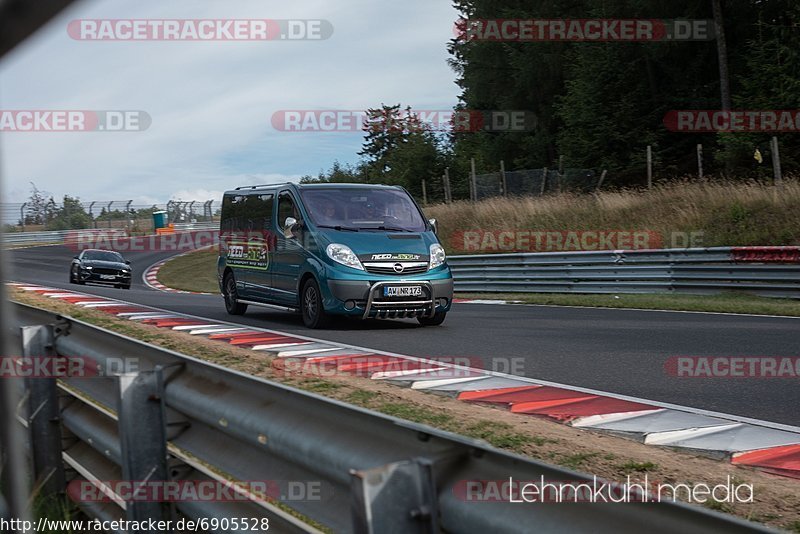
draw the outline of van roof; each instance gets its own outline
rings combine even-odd
[[[272,190],[287,186],[297,189],[324,189],[347,188],[362,188],[387,189],[399,189],[399,186],[395,186],[379,184],[351,183],[313,183],[301,184],[290,182],[249,186],[242,186],[230,191],[226,191],[225,194],[226,195],[255,193]]]

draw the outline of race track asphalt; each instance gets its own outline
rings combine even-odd
[[[131,252],[126,254],[133,267],[133,288],[128,291],[100,286],[68,284],[68,268],[74,252],[61,245],[10,250],[5,258],[10,269],[9,280],[75,290],[218,320],[284,331],[338,342],[421,357],[470,357],[480,359],[485,367],[507,372],[512,364],[520,374],[539,379],[791,425],[800,426],[800,378],[676,378],[665,371],[665,362],[673,356],[800,356],[800,319],[674,312],[532,306],[456,304],[442,327],[419,327],[415,321],[337,321],[330,330],[308,331],[296,314],[252,306],[244,317],[227,316],[220,296],[169,293],[152,290],[141,281],[144,269],[175,252]]]

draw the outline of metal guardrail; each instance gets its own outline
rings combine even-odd
[[[706,509],[677,503],[623,504],[475,502],[464,498],[466,482],[504,481],[593,483],[590,477],[495,449],[486,443],[373,412],[237,372],[129,338],[43,310],[15,303],[13,307],[25,356],[88,357],[104,369],[114,362],[135,361],[139,371],[94,378],[28,379],[26,411],[17,415],[31,433],[30,444],[36,478],[52,492],[62,491],[68,478],[94,484],[104,480],[159,481],[215,481],[232,484],[248,481],[317,481],[321,488],[318,499],[266,501],[244,492],[238,502],[144,502],[113,496],[114,503],[77,502],[87,514],[97,518],[162,519],[166,517],[213,518],[269,518],[271,532],[312,532],[321,527],[337,532],[379,533],[492,532],[550,532],[581,531],[608,532],[738,532],[767,531],[760,526]]]
[[[457,256],[449,256],[448,261],[453,273],[456,292],[513,292],[606,294],[611,293],[653,293],[716,294],[728,291],[744,292],[768,297],[800,298],[800,260],[797,247],[720,247],[710,248],[619,251],[563,252]]]
[[[118,236],[123,237],[128,235],[124,230],[116,229],[88,229],[84,230],[71,230],[55,231],[33,232],[11,232],[2,234],[2,244],[17,244],[36,243],[57,244],[80,240],[85,237],[97,235],[105,237],[114,236]],[[173,225],[176,232],[181,232],[197,230],[219,230],[219,222],[204,222],[202,223],[177,223]]]
[[[83,236],[89,236],[98,234],[107,235],[127,235],[123,230],[110,230],[100,229],[98,230],[90,229],[84,230],[70,230],[54,231],[32,232],[11,232],[2,234],[2,244],[48,243],[58,244],[70,239],[79,239]]]

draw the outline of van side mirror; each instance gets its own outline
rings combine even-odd
[[[428,221],[433,229],[434,233],[438,235],[438,223],[436,219],[434,218],[432,218]]]
[[[285,220],[283,229],[285,238],[289,238],[294,237],[293,230],[296,230],[296,225],[298,224],[297,220],[293,217],[287,217]]]

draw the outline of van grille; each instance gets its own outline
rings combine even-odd
[[[404,262],[387,263],[365,263],[364,266],[367,272],[373,274],[401,276],[425,273],[428,269],[428,262],[416,262],[412,263]],[[395,265],[399,264],[403,266],[403,270],[400,272],[395,271]]]

